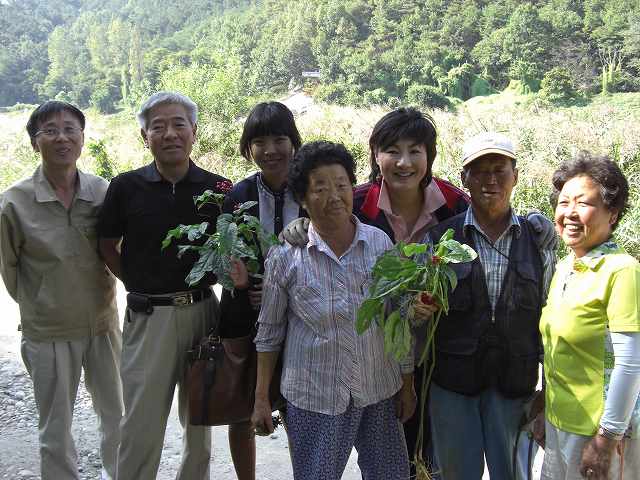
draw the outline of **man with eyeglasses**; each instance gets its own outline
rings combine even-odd
[[[34,386],[34,395],[39,414],[39,432],[41,463],[41,479],[46,480],[76,480],[80,478],[71,427],[75,399],[82,370],[85,376],[85,384],[98,417],[101,437],[102,479],[115,479],[119,429],[123,408],[119,365],[122,341],[115,298],[115,278],[98,255],[96,230],[97,216],[108,186],[104,179],[80,171],[76,165],[83,146],[85,117],[79,109],[65,102],[47,101],[33,111],[26,126],[34,150],[40,154],[42,162],[33,175],[13,185],[3,193],[0,203],[0,270],[8,292],[19,305],[22,335],[21,354]]]

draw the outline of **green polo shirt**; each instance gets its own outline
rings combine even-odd
[[[640,263],[612,242],[605,242],[581,258],[570,255],[558,264],[550,289],[549,296],[540,321],[540,329],[544,345],[544,362],[546,382],[546,416],[550,423],[567,432],[590,436],[596,433],[603,411],[610,374],[615,362],[608,332],[640,332]],[[640,412],[637,405],[630,424],[635,437],[640,426]]]

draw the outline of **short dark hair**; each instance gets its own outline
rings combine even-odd
[[[31,139],[33,140],[38,132],[39,126],[51,117],[56,114],[66,111],[75,116],[79,122],[82,130],[84,130],[86,121],[83,112],[75,106],[69,103],[55,100],[51,100],[45,102],[37,107],[31,114],[26,125],[26,129]]]
[[[608,210],[616,210],[618,214],[617,219],[611,229],[614,230],[628,208],[629,186],[626,178],[618,165],[608,157],[593,155],[587,151],[580,151],[573,159],[563,162],[555,171],[552,178],[553,190],[550,198],[552,206],[556,208],[559,195],[565,183],[575,177],[586,176],[599,186],[601,199]]]
[[[311,171],[321,166],[339,164],[344,167],[353,186],[356,182],[355,169],[355,162],[353,157],[343,145],[326,141],[314,141],[305,144],[299,149],[289,167],[288,178],[287,184],[292,191],[299,204],[305,196],[309,185],[309,175]]]
[[[432,166],[436,156],[436,145],[437,135],[435,123],[432,117],[412,107],[402,107],[391,112],[382,117],[375,125],[369,140],[370,154],[370,163],[371,171],[369,177],[369,182],[375,182],[380,174],[380,169],[377,164],[375,155],[377,150],[382,150],[402,139],[409,139],[426,146],[428,167],[423,183],[426,185],[430,182],[432,173]]]
[[[295,152],[299,149],[302,143],[300,135],[296,126],[293,114],[289,108],[280,102],[273,101],[269,102],[262,102],[255,105],[249,114],[244,124],[242,135],[240,141],[240,152],[248,161],[250,157],[251,142],[254,138],[271,135],[283,135],[288,137],[293,145]]]

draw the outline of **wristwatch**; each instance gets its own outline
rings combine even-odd
[[[625,434],[617,434],[608,430],[605,428],[601,426],[599,426],[597,433],[597,434],[601,436],[612,440],[619,441],[623,439],[624,435]]]

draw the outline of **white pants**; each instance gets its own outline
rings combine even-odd
[[[76,480],[80,478],[77,465],[77,455],[71,432],[73,410],[82,369],[85,375],[85,386],[91,396],[94,409],[98,416],[101,439],[101,454],[103,466],[102,478],[115,479],[118,443],[120,439],[119,429],[123,408],[119,368],[122,340],[121,331],[113,331],[100,336],[71,341],[37,342],[23,337],[21,344],[22,357],[33,383],[35,400],[39,414],[39,432],[42,480]]]
[[[179,418],[183,428],[183,449],[182,462],[176,478],[180,480],[209,480],[209,468],[211,453],[211,432],[209,427],[191,426],[188,421],[186,390],[184,383],[187,364],[186,352],[194,347],[209,331],[218,309],[217,299],[213,296],[195,304],[178,307],[154,307],[153,314],[136,313],[127,308],[123,330],[122,376],[125,408],[125,415],[122,422],[122,440],[119,451],[117,480],[155,480],[159,465],[168,416],[170,412],[176,383],[179,389],[178,404]]]
[[[585,445],[590,441],[592,437],[580,435],[562,431],[546,421],[545,430],[545,456],[540,480],[582,480],[583,478],[579,472],[582,458],[582,452]],[[621,464],[621,458],[616,451],[612,454],[608,480],[640,480],[640,439],[626,439],[622,476],[620,470]]]

